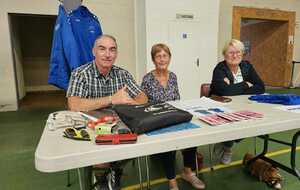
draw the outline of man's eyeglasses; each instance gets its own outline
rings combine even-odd
[[[91,140],[90,137],[89,133],[84,129],[78,130],[74,128],[68,127],[69,128],[65,128],[64,133],[64,137],[65,137],[77,140],[82,140],[89,141]]]
[[[108,48],[107,48],[103,46],[99,46],[98,49],[101,54],[106,54],[107,53],[112,54],[116,54],[117,52],[117,48],[116,47]]]

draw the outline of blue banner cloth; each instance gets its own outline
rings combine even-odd
[[[286,105],[299,105],[300,103],[300,96],[293,94],[272,94],[268,95],[258,95],[250,96],[249,99],[252,100],[263,103],[279,104]]]

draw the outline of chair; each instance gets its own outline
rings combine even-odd
[[[200,97],[204,96],[205,97],[209,97],[210,93],[210,83],[203,83],[201,86],[200,93]]]

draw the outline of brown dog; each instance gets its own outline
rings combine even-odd
[[[269,163],[261,159],[257,159],[256,161],[252,163],[247,167],[251,174],[251,175],[255,176],[261,181],[265,182],[269,185],[276,189],[281,189],[281,185],[280,183],[282,180],[282,178],[278,172],[278,169],[274,167]],[[254,157],[254,156],[248,153],[244,155],[243,164],[246,165],[248,161]]]

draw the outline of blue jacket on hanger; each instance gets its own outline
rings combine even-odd
[[[71,71],[80,66],[94,59],[92,52],[93,44],[96,38],[100,35],[102,35],[102,32],[100,24],[96,16],[91,13],[85,6],[81,6],[67,14],[64,9],[62,5],[59,6],[59,11],[55,26],[50,61],[49,74],[48,79],[48,83],[56,86],[65,90],[67,90]]]

